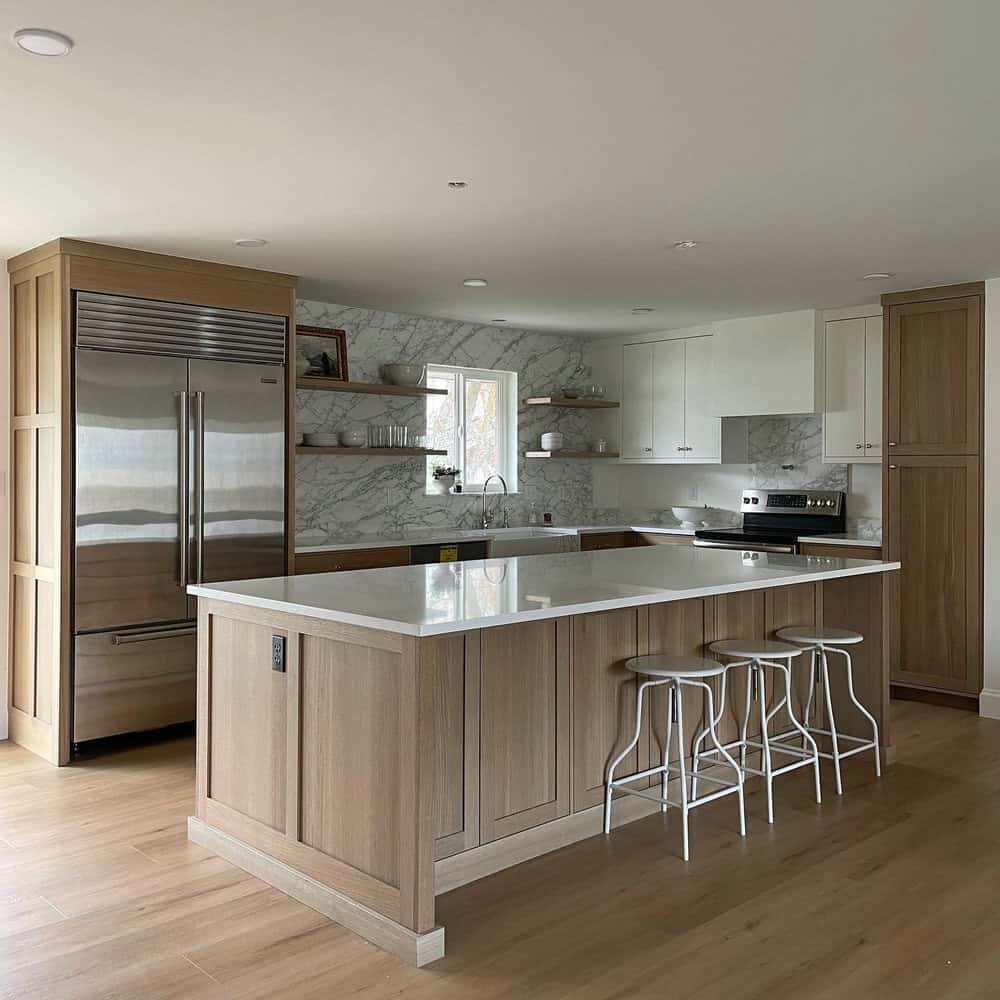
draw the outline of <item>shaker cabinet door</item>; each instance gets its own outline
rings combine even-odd
[[[981,350],[982,299],[981,295],[888,306],[888,391],[887,448],[890,456],[979,454],[981,446],[981,403],[982,363]]]
[[[880,458],[882,454],[883,429],[882,425],[883,415],[883,321],[880,316],[865,318],[865,405],[865,415],[864,419],[865,439],[864,453],[867,458]]]
[[[827,322],[825,342],[825,403],[824,426],[825,458],[852,462],[865,456],[866,318],[856,318]]]
[[[684,417],[685,340],[672,340],[653,344],[653,390],[652,397],[653,457],[659,459],[679,461],[686,457]]]
[[[714,376],[712,368],[714,355],[712,337],[706,336],[690,338],[685,341],[685,364],[684,414],[686,457],[687,461],[709,461],[722,462],[722,418],[714,415],[717,407],[713,398]]]
[[[635,459],[651,458],[653,452],[652,429],[653,377],[653,344],[636,344],[623,347],[623,374],[621,418],[622,438],[621,454],[624,458]]]

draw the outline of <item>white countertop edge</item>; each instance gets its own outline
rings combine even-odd
[[[789,577],[676,591],[666,590],[552,608],[531,609],[508,614],[441,624],[418,625],[365,615],[222,591],[201,585],[188,586],[188,593],[199,597],[334,622],[417,637],[456,633],[522,622],[551,619],[618,609],[801,584],[899,570],[902,563],[866,561],[866,565],[833,570],[804,573]]]

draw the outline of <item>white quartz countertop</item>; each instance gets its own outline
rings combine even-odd
[[[295,551],[299,554],[330,552],[409,545],[432,544],[485,540],[501,535],[512,537],[519,531],[579,535],[622,531],[693,536],[695,530],[674,525],[621,523],[623,524],[557,526],[530,526],[506,529],[423,529],[377,534],[357,534],[337,538],[321,544],[297,546]],[[803,536],[797,541],[850,546],[880,547],[881,541],[846,534],[817,536]]]
[[[189,586],[188,592],[197,596],[415,636],[426,636],[520,622],[889,571],[899,569],[899,563],[832,557],[804,556],[673,546],[648,547],[516,557],[288,577]]]

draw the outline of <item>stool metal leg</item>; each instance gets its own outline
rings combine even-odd
[[[877,722],[872,715],[858,699],[855,693],[853,683],[853,671],[852,658],[846,649],[835,647],[829,647],[834,651],[844,656],[846,661],[847,685],[849,697],[858,710],[866,717],[872,726],[874,749],[876,777],[881,777],[881,765],[880,756],[879,733]]]
[[[773,771],[768,728],[768,714],[766,704],[766,688],[764,674],[760,661],[754,660],[751,669],[753,673],[756,699],[758,705],[761,728],[761,743],[762,765],[765,780],[768,823],[772,825],[774,821],[773,804]]]
[[[744,787],[744,777],[742,769],[736,762],[719,739],[716,727],[724,710],[725,683],[723,674],[723,683],[720,694],[720,700],[719,719],[715,718],[712,689],[708,684],[703,685],[706,692],[708,707],[708,722],[711,739],[720,755],[736,772],[738,784],[737,790],[739,811],[740,829],[740,837],[746,837],[746,829]],[[692,799],[695,792],[692,788]],[[697,757],[693,763],[697,764]]]
[[[746,768],[747,746],[749,720],[752,704],[752,693],[755,688],[754,682],[755,674],[753,663],[746,663],[746,678],[744,711],[740,731],[740,768]]]
[[[676,713],[675,695],[673,685],[669,685],[666,690],[666,708],[665,735],[661,763],[664,768],[668,768],[670,756],[670,745],[672,737],[673,725]],[[669,774],[668,770],[664,770],[661,780],[661,797],[666,800],[668,796],[668,784]],[[668,806],[664,801],[661,805],[661,813],[666,813]]]
[[[685,764],[685,754],[683,716],[683,701],[681,694],[680,685],[676,683],[671,686],[674,694],[674,702],[677,719],[678,762],[680,785],[682,824],[683,860],[689,861],[689,810],[687,784],[687,776]]]
[[[614,773],[618,765],[628,756],[638,743],[641,735],[643,697],[647,687],[655,686],[655,682],[646,681],[638,685],[636,696],[636,723],[635,732],[632,740],[626,747],[612,762],[609,766],[607,774],[604,819],[604,834],[610,833],[611,810]]]
[[[725,706],[728,670],[721,675],[718,714],[714,715],[714,696],[709,685],[707,689],[711,695],[708,704],[708,722],[700,731],[693,744],[692,763],[692,787],[691,796],[692,802],[697,801],[698,779],[698,773],[701,755],[705,752],[702,747],[711,732],[720,725]],[[699,684],[703,689],[707,685]],[[720,747],[717,740],[716,747]]]
[[[814,738],[796,717],[791,702],[791,669],[787,663],[779,662],[768,662],[767,666],[772,666],[783,674],[785,682],[787,713],[792,725],[804,738],[810,750],[814,768],[816,800],[818,804],[822,802],[819,750]]]
[[[825,696],[826,710],[828,718],[837,794],[843,795],[839,745],[832,700],[826,647],[820,645],[819,652],[822,668],[822,680]]]

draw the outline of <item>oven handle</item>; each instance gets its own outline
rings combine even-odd
[[[695,538],[693,544],[697,547],[719,548],[732,550],[751,551],[791,554],[795,554],[797,546],[767,543],[739,543],[718,541],[706,539]]]

